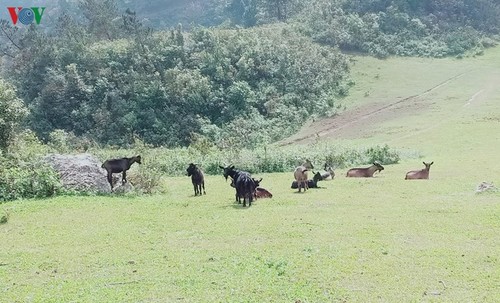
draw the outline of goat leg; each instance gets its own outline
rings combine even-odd
[[[108,181],[110,185],[111,189],[112,191],[113,189],[112,178],[112,174],[110,173],[108,173],[107,178]]]

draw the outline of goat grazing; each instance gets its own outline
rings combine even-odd
[[[128,158],[115,159],[107,160],[102,164],[102,168],[106,169],[107,173],[107,179],[112,189],[113,189],[112,178],[112,173],[118,173],[122,172],[122,184],[127,183],[126,176],[126,171],[129,170],[132,164],[135,163],[141,164],[141,156],[139,155],[134,157]]]
[[[381,172],[380,171],[384,170],[384,167],[380,164],[378,162],[374,162],[372,166],[365,168],[353,168],[348,171],[346,175],[346,177],[373,177],[373,174],[377,171]]]
[[[304,188],[304,193],[308,188],[308,170],[314,168],[312,164],[309,160],[306,160],[302,165],[297,167],[294,172],[294,177],[297,182],[298,188],[298,192],[301,192],[301,188]]]
[[[243,171],[235,170],[233,165],[225,167],[222,166],[218,166],[224,170],[223,175],[226,178],[231,177],[233,181],[232,182],[236,190],[236,194],[235,196],[237,202],[241,203],[240,197],[243,197],[243,207],[247,207],[246,206],[247,199],[250,207],[253,200],[256,187],[254,180],[251,177],[250,173]]]
[[[200,195],[201,197],[201,191],[203,187],[203,194],[206,194],[205,190],[204,181],[204,176],[203,172],[196,164],[190,163],[188,168],[186,169],[187,173],[187,176],[191,176],[192,183],[194,187],[195,196]]]
[[[406,175],[405,180],[425,179],[429,179],[429,173],[430,167],[433,163],[434,162],[428,163],[423,162],[423,163],[425,166],[425,168],[421,170],[417,170],[408,172]]]
[[[317,186],[318,181],[322,181],[323,179],[322,174],[318,172],[314,173],[313,171],[314,175],[312,180],[307,180],[307,184],[308,188],[318,188],[318,184]],[[293,181],[291,187],[293,189],[297,189],[298,187],[298,181]]]

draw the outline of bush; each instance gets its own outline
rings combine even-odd
[[[0,201],[6,201],[24,198],[40,198],[49,197],[55,195],[61,191],[61,186],[58,174],[48,165],[39,158],[49,153],[50,149],[47,145],[43,145],[36,137],[33,132],[28,130],[20,133],[13,137],[9,146],[8,151],[5,156],[0,156]]]
[[[0,166],[0,201],[6,201],[24,198],[41,198],[53,196],[60,192],[61,188],[58,175],[51,167],[41,162],[21,163],[10,164],[9,167]],[[5,159],[0,159],[3,163],[9,161]]]
[[[161,174],[158,170],[150,167],[145,167],[141,165],[139,172],[135,173],[131,173],[127,178],[130,183],[133,184],[135,191],[139,194],[151,194],[156,193],[159,185],[160,184]]]
[[[384,164],[395,164],[399,162],[400,161],[400,157],[398,153],[394,151],[391,151],[388,145],[384,145],[386,146],[380,147],[378,146],[367,149],[365,152],[366,157],[368,157],[368,162],[372,163],[373,162],[377,161]]]

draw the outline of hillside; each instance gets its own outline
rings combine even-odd
[[[486,52],[484,56],[468,59],[408,59],[394,58],[383,60],[366,57],[356,57],[353,69],[353,77],[356,83],[349,96],[344,100],[345,110],[336,116],[311,122],[295,135],[280,142],[280,145],[297,144],[305,144],[320,140],[344,141],[382,144],[386,143],[398,147],[415,148],[423,151],[428,155],[436,152],[449,153],[449,148],[457,148],[462,156],[466,154],[472,156],[479,152],[490,152],[494,158],[491,142],[499,141],[500,113],[500,88],[496,85],[500,80],[500,72],[494,67],[500,65],[500,47]]]

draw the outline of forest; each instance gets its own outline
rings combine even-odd
[[[342,106],[342,98],[353,84],[349,76],[349,53],[354,52],[380,57],[397,56],[457,57],[481,54],[482,50],[497,43],[500,26],[500,5],[494,0],[442,0],[438,1],[390,0],[351,1],[341,0],[317,0],[306,3],[294,0],[222,0],[185,2],[181,1],[132,1],[98,0],[62,1],[55,7],[49,7],[41,25],[22,26],[5,19],[1,21],[1,55],[0,134],[4,151],[17,128],[32,129],[40,140],[47,142],[53,133],[62,131],[83,141],[110,146],[127,146],[137,137],[154,146],[176,147],[189,145],[198,140],[210,141],[222,149],[229,146],[252,148],[277,141],[294,133],[308,120],[320,116],[334,115]],[[167,12],[173,13],[177,17],[167,18]]]

